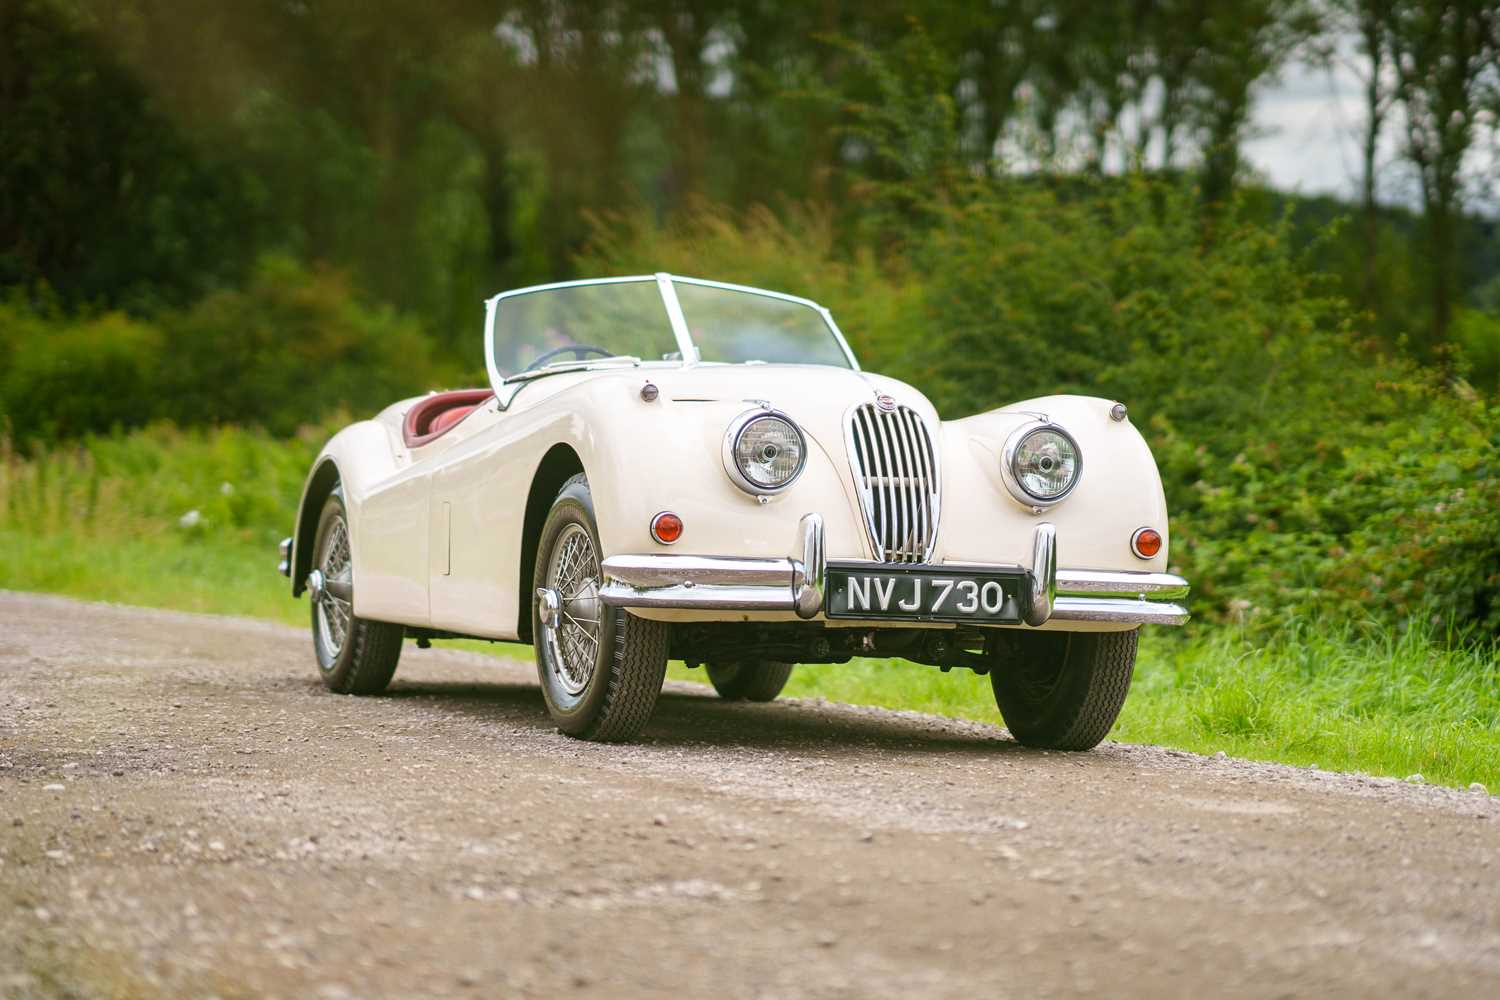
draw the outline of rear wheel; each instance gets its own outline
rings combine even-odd
[[[1088,750],[1100,743],[1114,725],[1129,690],[1137,648],[1138,629],[1124,632],[1085,633],[1057,632],[1015,633],[1000,637],[992,649],[990,677],[997,705],[1011,734],[1023,745],[1060,750]]]
[[[664,679],[670,627],[603,604],[598,598],[602,582],[600,549],[588,482],[581,474],[563,485],[542,529],[534,578],[532,615],[539,677],[549,712],[561,732],[586,739],[604,741],[628,740],[639,734],[651,716]]]
[[[793,664],[775,661],[751,661],[730,663],[711,663],[706,666],[706,672],[717,693],[726,700],[748,700],[758,702],[768,702],[774,700],[781,692],[791,675]]]
[[[399,625],[361,619],[353,615],[353,576],[348,519],[341,490],[335,489],[326,502],[319,518],[313,555],[314,570],[309,574],[308,585],[311,601],[311,625],[321,679],[327,688],[338,693],[368,695],[383,692],[393,677],[401,651],[404,629]]]

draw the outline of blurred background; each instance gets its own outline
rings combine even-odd
[[[1452,781],[1500,777],[1500,411],[1500,6],[1481,0],[1115,0],[948,2],[354,0],[0,0],[0,586],[301,620],[272,569],[309,461],[333,427],[425,389],[483,383],[481,299],[503,288],[580,276],[663,270],[784,289],[830,306],[866,367],[913,382],[954,418],[1040,392],[1077,391],[1123,399],[1153,445],[1173,508],[1173,567],[1193,580],[1195,623],[1179,635],[1151,635],[1118,736]],[[870,664],[799,670],[791,691],[994,717],[987,690],[925,668]]]

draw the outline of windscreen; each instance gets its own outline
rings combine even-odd
[[[678,360],[681,356],[655,279],[636,281],[597,283],[546,289],[503,298],[497,304],[493,337],[495,366],[503,377],[530,369],[615,356],[633,356],[645,361]]]
[[[740,363],[748,362],[818,364],[847,368],[852,366],[820,310],[808,304],[755,292],[673,280],[673,285],[699,358],[705,362]]]

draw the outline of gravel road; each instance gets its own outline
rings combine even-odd
[[[999,727],[818,702],[723,704],[698,687],[670,683],[642,743],[617,747],[579,743],[551,730],[530,664],[408,645],[389,697],[331,696],[317,683],[307,634],[273,624],[0,593],[0,996],[386,997],[449,996],[1003,997],[1012,996],[1500,996],[1500,804],[1488,795],[1118,744],[1080,755],[1022,750]]]

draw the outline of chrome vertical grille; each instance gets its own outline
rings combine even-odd
[[[937,454],[921,416],[905,405],[888,412],[869,402],[853,409],[848,416],[847,441],[850,460],[868,531],[877,558],[889,562],[921,563],[930,558],[937,531],[940,495]]]

